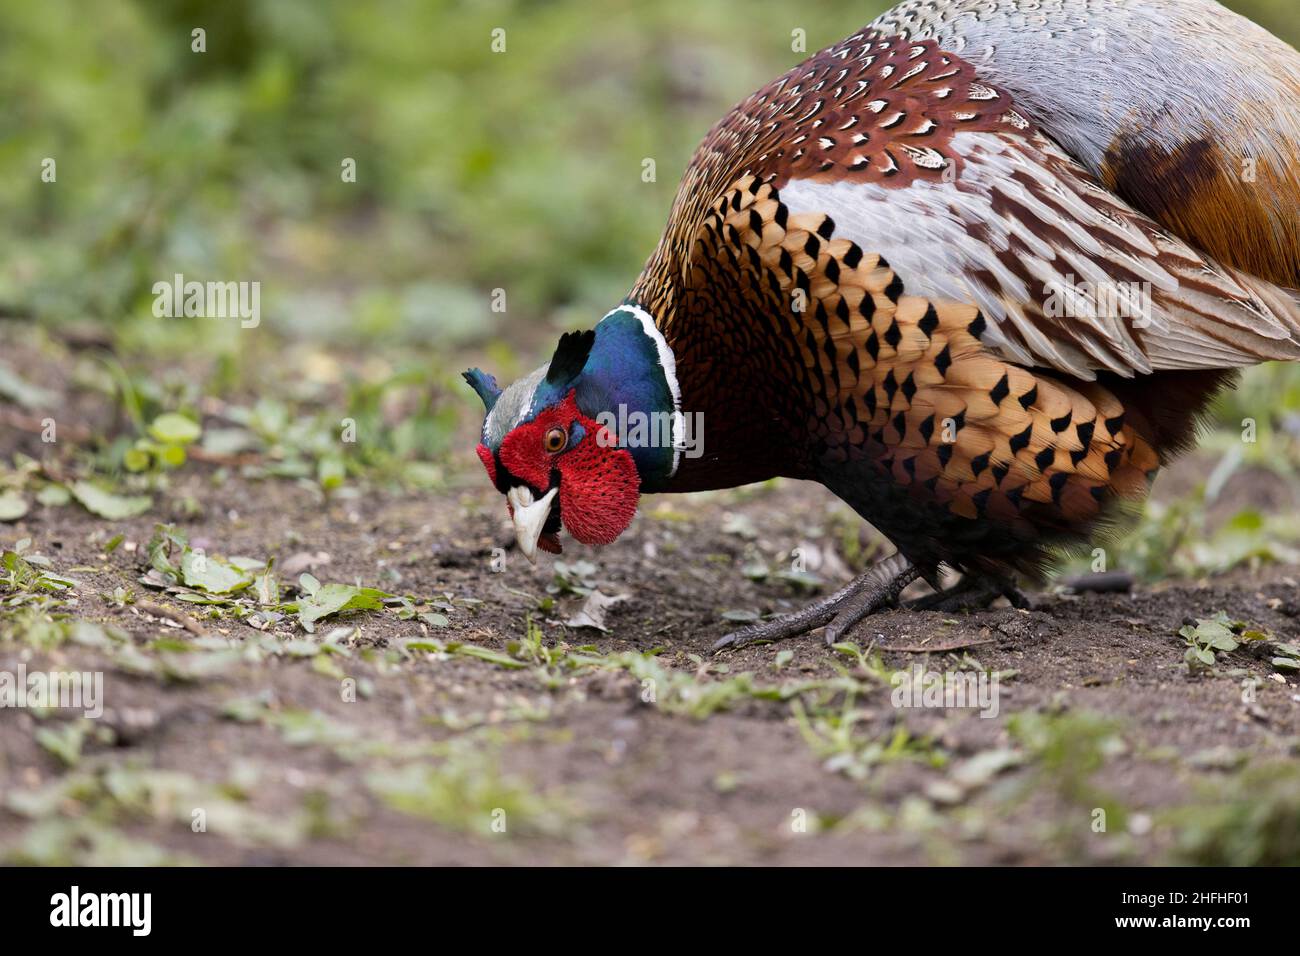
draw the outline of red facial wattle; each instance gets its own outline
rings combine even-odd
[[[610,544],[627,528],[635,514],[640,492],[640,479],[631,453],[616,446],[616,440],[607,428],[580,413],[572,391],[564,400],[540,412],[534,419],[515,428],[504,438],[499,453],[500,464],[515,480],[524,482],[542,494],[552,488],[558,475],[560,518],[564,527],[581,543],[592,545]],[[561,427],[571,439],[561,452],[548,453],[543,442],[548,430]],[[543,532],[537,546],[551,553],[560,553],[561,546],[556,533]],[[496,464],[490,451],[480,444],[478,452],[495,484],[497,479]]]
[[[486,445],[479,443],[476,448],[478,456],[484,465],[488,473],[491,482],[496,486],[497,478],[495,460],[491,451]]]
[[[629,452],[612,444],[602,448],[595,436],[599,427],[593,422],[588,426],[588,437],[559,461],[559,470],[561,477],[559,495],[563,525],[576,540],[589,545],[611,544],[629,526],[635,514],[639,498],[640,480],[633,458]]]

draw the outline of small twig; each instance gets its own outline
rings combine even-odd
[[[21,414],[16,409],[0,407],[0,421],[22,431],[36,434],[40,434],[45,430],[46,426],[43,420]],[[57,428],[75,442],[81,442],[88,441],[92,436],[91,430],[83,425],[72,423],[58,423]]]
[[[249,464],[254,464],[263,460],[263,456],[256,452],[246,452],[231,454],[215,453],[198,446],[186,446],[186,455],[193,460],[220,465],[231,466],[241,466]]]
[[[943,653],[988,644],[996,643],[996,638],[971,641],[953,642],[944,644],[930,645],[907,645],[901,646],[879,645],[879,650],[909,653]]]
[[[176,610],[149,601],[136,601],[134,605],[137,609],[157,617],[173,621],[197,636],[204,637],[208,636],[207,631],[194,619]]]

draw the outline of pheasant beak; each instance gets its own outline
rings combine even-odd
[[[531,490],[525,486],[516,486],[511,488],[507,494],[507,499],[511,507],[516,538],[520,551],[530,563],[535,563],[539,540],[550,512],[550,506],[558,491],[558,487],[550,489],[541,499],[534,500]]]

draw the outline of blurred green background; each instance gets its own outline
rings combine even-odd
[[[347,378],[353,389],[423,388],[428,428],[388,451],[427,457],[445,452],[447,428],[473,407],[453,382],[461,351],[483,352],[503,379],[533,365],[559,329],[590,325],[626,292],[661,231],[679,175],[701,135],[730,105],[804,57],[791,49],[791,31],[802,28],[809,52],[844,37],[889,4],[838,0],[662,0],[658,2],[535,0],[336,2],[273,0],[103,2],[3,0],[0,11],[0,314],[31,316],[48,328],[73,327],[108,345],[134,377],[136,426],[161,409],[195,409],[203,391],[224,396],[293,387],[312,378]],[[263,323],[254,334],[230,320],[154,318],[151,286],[178,273],[197,280],[260,280]],[[1240,0],[1230,4],[1294,43],[1300,35],[1294,0]],[[1300,390],[1293,372],[1266,370],[1261,392],[1300,408]],[[57,163],[57,183],[40,181],[46,157]],[[194,28],[206,30],[206,53],[191,52]],[[506,290],[506,312],[492,310],[493,289]],[[656,182],[642,179],[643,159],[657,162]],[[342,181],[341,163],[356,162],[356,182]],[[505,30],[505,52],[491,49],[497,28]]]
[[[125,346],[193,348],[194,328],[150,315],[151,283],[179,271],[195,278],[251,278],[263,283],[263,311],[275,333],[352,343],[453,344],[507,331],[503,323],[593,321],[624,294],[660,233],[679,174],[704,131],[728,106],[803,57],[791,51],[791,30],[805,29],[809,51],[845,36],[890,4],[839,0],[665,0],[656,3],[511,0],[358,3],[309,0],[5,2],[0,13],[0,232],[0,303],[29,308],[48,321],[95,319],[119,329]],[[1293,42],[1300,33],[1293,0],[1230,3]],[[208,348],[241,351],[248,345],[230,323],[200,322]],[[38,171],[45,156],[57,160],[57,185],[42,183]],[[508,290],[505,316],[488,308],[492,288]],[[357,163],[356,183],[341,182],[340,163],[347,156]],[[205,28],[207,53],[191,53],[191,29]],[[657,160],[657,182],[641,181],[644,157]],[[505,29],[506,52],[490,50],[494,28]]]
[[[805,29],[809,51],[840,38],[874,15],[883,4],[810,3],[450,2],[325,3],[282,0],[87,4],[57,1],[35,5],[7,3],[0,35],[0,87],[7,105],[0,141],[6,255],[0,273],[0,302],[22,304],[50,320],[94,318],[121,328],[124,346],[193,348],[193,328],[150,316],[151,284],[178,271],[197,278],[257,278],[263,283],[263,311],[278,334],[371,345],[454,344],[509,332],[508,324],[593,322],[625,293],[662,229],[678,178],[700,136],[729,105],[803,57],[791,51],[791,29]],[[249,343],[226,323],[203,323],[206,348],[243,351]],[[43,157],[58,161],[56,188],[37,176]],[[191,29],[205,28],[207,53],[191,53]],[[507,313],[490,311],[493,288],[507,290]],[[340,163],[356,160],[356,183],[341,182]],[[657,181],[642,182],[642,159],[657,162]],[[505,29],[505,53],[490,49],[495,28]]]

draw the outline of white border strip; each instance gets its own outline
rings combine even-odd
[[[620,311],[628,312],[636,317],[641,323],[644,334],[654,342],[658,354],[659,362],[672,396],[673,406],[672,424],[673,440],[673,461],[669,477],[675,475],[678,469],[684,441],[680,386],[676,374],[675,356],[662,333],[658,330],[654,318],[639,306],[624,304],[608,313],[606,317]]]

